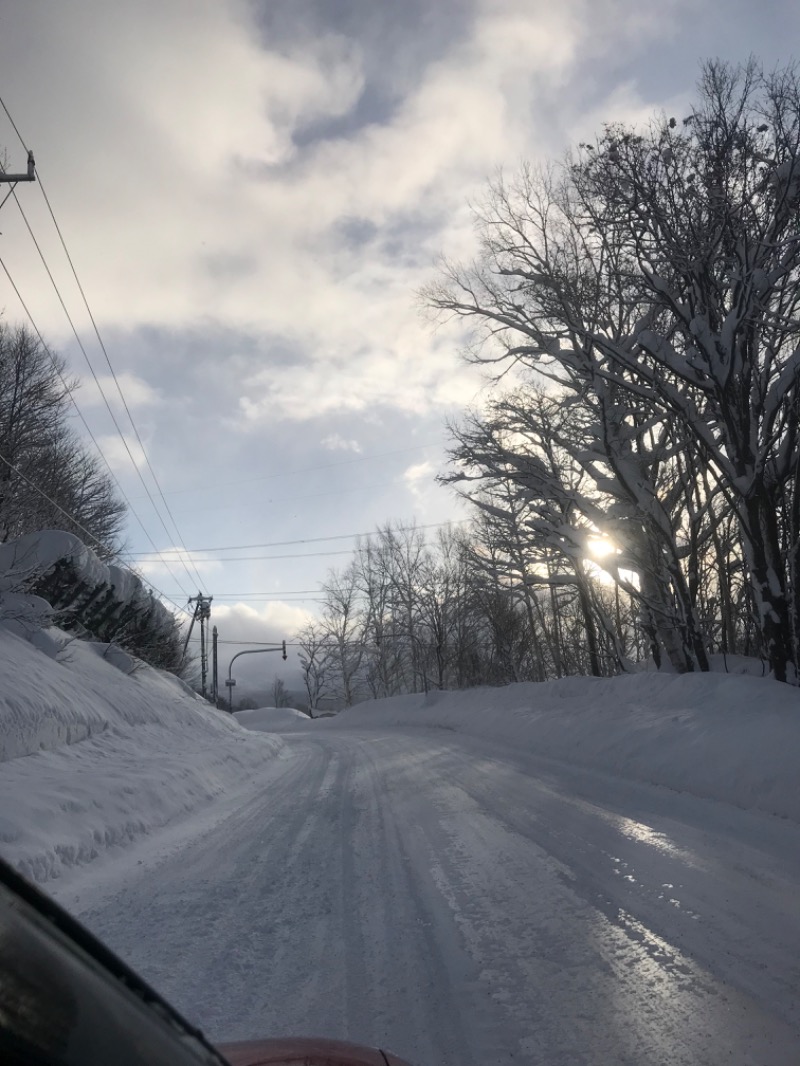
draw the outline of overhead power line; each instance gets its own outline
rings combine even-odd
[[[262,604],[280,603],[289,605],[294,604],[317,603],[322,603],[327,602],[321,597],[230,597],[214,593],[214,601],[226,606],[240,603],[246,605],[252,606]]]
[[[317,595],[320,590],[319,588],[307,590],[288,590],[283,593],[280,590],[263,593],[250,591],[243,593],[229,593],[219,594],[215,593],[215,599],[220,598],[235,598],[251,596],[279,596],[283,595],[287,596],[311,594]]]
[[[0,99],[0,105],[5,113],[24,150],[28,153],[29,151],[28,147],[25,143],[18,128],[17,127],[1,96]]]
[[[57,511],[63,515],[95,544],[105,551],[109,551],[109,546],[104,544],[72,515],[57,503],[50,495],[40,488],[16,466],[0,453],[0,460],[14,473],[36,492],[51,504]]]
[[[183,539],[150,460],[113,366],[91,309],[83,286],[79,278],[70,253],[68,249],[60,227],[58,223],[40,175],[38,183],[74,278],[93,328],[96,337],[103,354],[120,398],[154,484],[175,532],[179,544],[183,542]],[[199,573],[193,561],[190,560],[192,568],[200,584],[204,586],[203,578]],[[121,437],[130,456],[130,452],[124,439],[124,435],[120,432]],[[92,369],[93,376],[100,389],[100,384]],[[132,462],[136,465],[131,455]],[[187,574],[191,577],[189,573],[187,567]]]
[[[280,645],[275,642],[266,642],[225,639],[218,638],[217,643],[221,645],[252,646],[274,648],[276,651],[279,650]],[[193,643],[199,642],[201,638],[193,638],[188,642]],[[294,646],[291,642],[287,641],[285,643],[287,647]]]
[[[214,600],[237,600],[244,601],[251,600],[257,602],[271,601],[280,602],[301,602],[312,601],[316,599],[323,599],[320,595],[321,590],[317,589],[306,595],[297,594],[265,593],[247,593],[243,594],[219,593],[215,593]]]
[[[418,451],[440,446],[441,442],[437,441],[410,447],[365,455],[326,464],[320,464],[308,467],[287,469],[280,472],[232,481],[226,481],[226,488],[230,488],[240,485],[269,480],[274,480],[282,477],[308,473],[364,462],[410,452]],[[180,489],[168,491],[167,495],[172,496],[198,492],[207,492],[209,488],[205,485],[196,488]]]
[[[108,546],[104,544],[72,515],[62,507],[47,493],[0,453],[0,460],[30,487],[52,505],[58,512],[62,514],[92,542],[105,551],[108,550]],[[151,588],[162,598],[171,603],[180,611],[187,613],[186,608],[182,607],[141,575],[137,574],[140,580]]]
[[[298,495],[274,497],[270,496],[263,500],[259,500],[259,503],[267,503],[272,507],[278,504],[289,503],[294,503],[298,501],[334,496],[340,498],[348,494],[369,492],[387,489],[387,483],[385,479],[383,481],[314,493]],[[189,515],[206,514],[217,511],[230,511],[231,503],[229,499],[224,502],[198,507],[180,508],[178,512],[184,516]]]
[[[283,592],[259,593],[250,592],[242,593],[214,593],[214,600],[223,599],[246,599],[250,597],[257,599],[264,599],[270,597],[277,599],[284,599],[288,596],[309,596],[313,598],[319,595],[321,589],[317,588],[296,588],[291,592],[281,593]]]
[[[167,503],[128,405],[92,312],[83,288],[37,167],[37,181],[70,268],[112,377],[147,466],[165,509],[172,523],[176,538],[180,544],[183,539]],[[126,451],[159,520],[169,538],[173,536],[167,527],[150,490],[133,456],[124,434],[106,396],[64,301],[54,277],[20,202],[13,188],[11,192],[63,310],[93,378]],[[28,153],[28,148],[5,103],[0,96],[0,103],[24,149]],[[181,559],[183,567],[191,581],[196,577],[202,586],[203,579],[192,560],[193,577],[185,561]],[[109,465],[94,436],[90,433],[91,439],[102,455],[104,462]],[[32,322],[32,316],[22,300],[16,285],[13,286]],[[3,263],[4,270],[11,280],[8,270]],[[70,391],[71,398],[77,409],[77,405]],[[86,426],[86,422],[81,413],[80,418]],[[44,345],[42,337],[37,328],[37,333]]]
[[[352,555],[352,551],[346,550],[334,550],[330,551],[296,554],[256,556],[226,557],[220,557],[207,561],[220,562],[236,562],[310,558],[319,557],[345,555]],[[149,560],[139,558],[140,564]]]
[[[41,180],[42,175],[38,175],[41,190],[93,327],[141,452],[163,504],[173,524],[174,534],[169,530],[156,502],[133,454],[120,424],[99,379],[67,308],[49,266],[16,194],[14,198],[55,292],[69,323],[84,359],[131,463],[168,538],[176,534],[179,544],[182,538],[163,494],[137,427],[134,421],[93,316],[70,255]],[[185,571],[191,582],[195,576],[202,585],[203,580],[193,563],[194,577],[183,559],[180,559]]]
[[[2,257],[0,257],[0,264],[13,289],[22,308],[26,312],[38,340],[47,354],[63,388],[90,438],[119,492],[133,516],[139,523],[145,536],[153,547],[154,551],[161,559],[161,555],[155,541],[147,531],[144,523],[126,495],[107,458],[78,405],[74,392],[66,382],[58,361],[55,357],[31,313]],[[161,560],[183,595],[188,598],[189,594],[183,588],[170,566],[169,560]]]
[[[375,536],[378,531],[373,530],[366,532],[361,532],[312,538],[306,538],[277,542],[267,542],[238,545],[208,546],[188,549],[169,548],[160,550],[162,555],[184,551],[190,551],[195,553],[231,550],[245,550],[268,547],[280,547],[304,544],[311,544]],[[461,525],[471,521],[468,519],[455,520],[404,527],[392,527],[391,532],[404,533],[443,527],[449,525]],[[131,553],[137,557],[148,553]]]
[[[161,517],[154,499],[139,469],[123,432],[101,385],[56,282],[17,196],[14,194],[15,201],[37,251],[81,352],[108,411],[119,436],[158,517],[168,537],[172,535]],[[17,288],[12,281],[18,297],[32,322],[32,317]],[[194,580],[184,561],[180,559],[190,580]],[[94,435],[90,433],[91,438],[98,450],[102,451]],[[77,409],[77,403],[70,389],[70,396]],[[3,268],[11,281],[10,275],[4,263]],[[81,415],[82,424],[87,425],[85,418]],[[44,343],[40,333],[37,329],[40,341]],[[55,359],[50,356],[55,366]]]

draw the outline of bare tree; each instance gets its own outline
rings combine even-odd
[[[358,594],[358,580],[355,566],[352,564],[343,571],[331,573],[323,588],[325,599],[322,624],[329,643],[331,662],[336,665],[332,675],[338,688],[337,695],[346,706],[351,706],[357,699],[362,680],[361,672],[364,655],[363,605]]]
[[[639,604],[646,617],[657,661],[662,647],[675,669],[707,668],[706,655],[691,596],[681,565],[677,534],[681,513],[682,494],[667,487],[663,474],[663,456],[667,453],[663,430],[650,442],[652,428],[630,426],[622,442],[610,414],[568,394],[551,394],[530,385],[492,402],[485,417],[472,416],[454,430],[457,471],[445,480],[462,483],[477,480],[484,492],[473,498],[476,506],[506,526],[505,544],[526,571],[526,583],[548,587],[554,602],[558,590],[573,589],[582,617],[590,673],[607,673],[601,654],[610,644],[617,669],[625,665],[617,633],[592,588],[589,565],[603,569]],[[615,551],[590,563],[593,543],[604,537],[612,538]],[[550,642],[556,674],[560,675],[562,658],[556,616]]]
[[[299,656],[302,668],[304,682],[308,697],[308,704],[312,717],[322,701],[331,694],[333,679],[333,651],[329,636],[312,623],[308,623],[297,636],[301,649]]]
[[[277,708],[290,707],[292,702],[290,694],[286,687],[285,682],[281,678],[276,675],[273,680],[270,690],[271,705]]]
[[[426,294],[431,306],[471,319],[493,339],[493,346],[472,348],[471,359],[533,367],[579,397],[593,397],[599,405],[601,435],[616,432],[618,445],[643,428],[682,452],[691,471],[702,471],[735,514],[744,554],[745,574],[764,648],[777,678],[786,679],[796,666],[800,612],[795,574],[800,551],[797,496],[800,459],[798,304],[800,297],[800,157],[800,87],[794,67],[767,75],[753,63],[741,69],[714,62],[704,67],[697,107],[681,122],[663,116],[643,132],[610,126],[595,145],[584,145],[560,167],[537,173],[527,168],[511,186],[498,179],[478,217],[483,243],[480,260],[473,268],[446,267],[443,282]],[[657,501],[634,448],[600,452],[651,520],[648,537],[658,528]],[[689,628],[681,641],[691,655],[697,651],[691,594],[681,608]]]
[[[116,495],[111,477],[73,434],[67,421],[71,394],[77,383],[65,376],[65,362],[49,352],[26,328],[13,328],[0,322],[0,540],[6,540],[44,528],[64,529],[86,540],[88,536],[95,551],[103,558],[114,556],[125,515],[125,507]]]

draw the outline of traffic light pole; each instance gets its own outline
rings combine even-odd
[[[239,657],[246,654],[256,654],[274,652],[282,652],[283,661],[287,660],[286,643],[285,639],[281,645],[268,648],[248,649],[235,654],[230,660],[229,669],[229,676],[225,683],[228,688],[229,696],[229,711],[233,714],[233,689],[236,683],[232,676],[232,667],[235,660]]]

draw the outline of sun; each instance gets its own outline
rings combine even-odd
[[[589,538],[587,545],[590,555],[596,558],[602,558],[618,551],[617,547],[609,540],[604,537]]]

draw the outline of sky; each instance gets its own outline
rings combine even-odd
[[[40,183],[17,186],[17,196],[75,328],[70,323],[14,200],[0,209],[0,310],[8,322],[32,320],[81,380],[75,429],[87,437],[87,425],[132,505],[125,556],[171,601],[181,606],[200,591],[213,596],[212,621],[219,629],[221,674],[242,641],[287,641],[319,607],[319,587],[330,569],[346,566],[356,538],[387,522],[426,525],[465,519],[464,506],[434,478],[446,469],[447,423],[483,401],[487,382],[459,356],[465,339],[454,326],[435,326],[420,312],[418,291],[437,274],[439,257],[468,260],[474,249],[470,208],[499,167],[511,173],[523,162],[553,159],[609,121],[643,121],[655,111],[688,108],[702,59],[739,61],[753,54],[769,67],[787,62],[800,35],[800,8],[792,2],[579,0],[141,0],[136,5],[90,0],[0,3],[0,94],[11,118],[0,110],[0,140],[11,172],[25,169],[24,144],[34,151]],[[235,665],[244,685],[264,686],[277,675],[297,685],[295,652],[284,665],[278,655],[246,656]],[[78,287],[42,190],[72,259]]]

